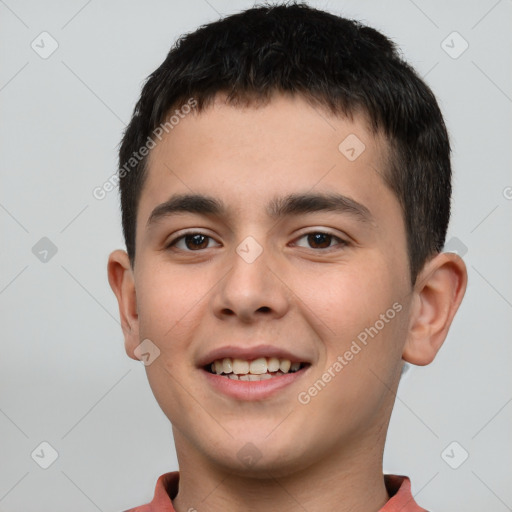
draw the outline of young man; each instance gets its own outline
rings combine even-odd
[[[302,5],[257,7],[210,24],[181,39],[146,83],[120,147],[120,186],[126,251],[113,251],[108,262],[109,282],[118,299],[127,355],[144,362],[153,394],[172,424],[180,471],[160,476],[152,503],[131,510],[140,512],[245,511],[418,511],[407,476],[383,475],[382,460],[387,429],[404,361],[417,365],[429,365],[443,343],[466,289],[467,273],[460,256],[442,252],[450,214],[451,176],[449,139],[434,94],[399,56],[391,41],[372,28]]]

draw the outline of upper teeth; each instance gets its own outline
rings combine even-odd
[[[233,358],[216,359],[211,365],[212,372],[219,374],[230,374],[232,373],[240,375],[246,374],[259,375],[280,371],[283,373],[298,371],[302,364],[297,362],[293,363],[287,359],[279,359],[274,357],[268,358],[262,357],[251,361]]]

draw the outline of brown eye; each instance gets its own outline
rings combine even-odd
[[[317,249],[327,249],[333,247],[331,244],[333,241],[337,241],[339,243],[334,245],[339,245],[344,246],[349,244],[340,238],[333,235],[325,232],[318,231],[314,232],[307,233],[300,237],[299,240],[306,239],[308,248]],[[296,244],[302,247],[305,245]]]
[[[208,237],[204,235],[200,234],[194,234],[192,235],[187,235],[184,237],[184,241],[187,248],[192,250],[197,249],[202,249],[207,248],[208,244]]]
[[[308,243],[314,248],[326,248],[330,246],[331,241],[333,237],[331,235],[323,233],[316,233],[307,235]]]
[[[180,250],[191,252],[209,248],[210,241],[213,241],[213,238],[202,233],[197,232],[193,233],[187,233],[173,240],[166,248],[171,248],[175,247]]]

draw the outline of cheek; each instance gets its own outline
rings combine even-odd
[[[331,266],[325,270],[312,272],[304,271],[299,272],[294,280],[294,291],[299,299],[298,303],[303,304],[302,311],[309,316],[315,328],[319,330],[319,336],[336,349],[342,350],[344,345],[365,329],[374,325],[381,315],[391,308],[398,295],[381,260],[368,253],[368,255],[349,262]],[[395,311],[391,311],[389,316],[394,316]]]
[[[361,401],[357,398],[365,397],[375,406],[395,378],[405,334],[406,307],[400,301],[400,293],[381,261],[367,259],[365,265],[358,268],[350,265],[342,266],[335,270],[313,277],[304,272],[295,284],[297,293],[306,307],[301,308],[305,315],[309,315],[310,322],[322,344],[323,350],[316,379],[321,378],[323,372],[330,370],[331,374],[326,376],[328,391],[323,392],[323,382],[318,383],[318,390],[322,389],[323,400],[331,400],[343,408],[353,408]]]
[[[170,339],[176,339],[176,333],[183,330],[182,325],[188,321],[188,317],[194,317],[194,309],[198,304],[198,298],[203,296],[200,282],[192,278],[170,268],[166,268],[158,263],[153,265],[145,271],[141,271],[138,277],[140,285],[137,289],[137,296],[140,336],[168,343]]]
[[[190,395],[200,398],[200,390],[194,389],[194,382],[187,382],[190,371],[190,344],[193,340],[202,316],[201,298],[205,296],[210,288],[206,279],[191,273],[187,274],[172,269],[170,265],[164,266],[154,262],[145,271],[141,270],[138,278],[141,285],[136,292],[139,311],[139,327],[141,339],[149,339],[156,344],[160,352],[158,358],[150,365],[146,367],[147,378],[156,400],[170,421],[179,426],[183,423],[192,422],[193,418],[187,419],[187,415],[195,410],[195,404],[191,408]]]

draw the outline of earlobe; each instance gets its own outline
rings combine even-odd
[[[139,331],[138,314],[134,279],[128,255],[124,250],[116,250],[110,254],[107,267],[109,283],[116,297],[118,302],[121,325],[125,340],[125,348],[129,357],[138,360],[134,353],[135,348],[139,345]]]
[[[411,304],[409,330],[402,357],[406,361],[413,364],[422,366],[431,363],[445,340],[455,314],[459,307],[464,296],[467,284],[467,271],[464,261],[455,253],[440,253],[429,261],[419,275],[413,292],[414,296]]]

